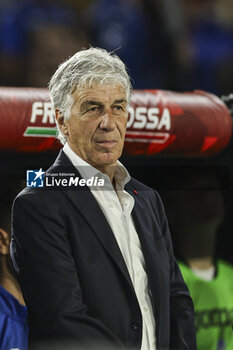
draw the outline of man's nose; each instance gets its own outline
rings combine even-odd
[[[112,109],[107,109],[102,116],[101,121],[99,125],[100,129],[110,131],[114,130],[116,125],[115,124],[115,118],[111,110]]]

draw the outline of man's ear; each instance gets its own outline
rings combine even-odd
[[[63,113],[58,109],[56,109],[55,112],[55,117],[60,130],[64,135],[68,136],[69,132],[68,134],[68,127],[66,122],[65,122]]]
[[[0,253],[1,255],[5,255],[9,254],[10,239],[9,236],[6,231],[1,228],[0,229]]]

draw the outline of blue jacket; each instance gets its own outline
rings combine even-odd
[[[27,315],[27,311],[26,306],[21,305],[16,298],[11,295],[7,290],[0,286],[0,350],[9,350],[15,348],[22,350],[27,350],[28,346],[28,336]]]

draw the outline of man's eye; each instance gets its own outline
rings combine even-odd
[[[88,109],[87,112],[96,112],[98,109],[98,107],[92,107]]]
[[[120,105],[115,105],[114,108],[119,111],[124,109],[123,108],[121,105]]]

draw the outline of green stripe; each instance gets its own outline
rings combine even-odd
[[[26,131],[25,130],[25,135],[47,135],[56,136],[57,130],[54,128],[40,128],[40,129],[38,128],[28,127]]]

